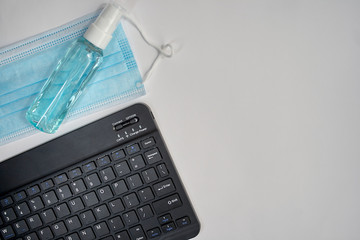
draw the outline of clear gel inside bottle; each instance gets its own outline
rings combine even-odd
[[[76,41],[66,54],[64,58],[59,61],[56,67],[50,76],[32,105],[26,113],[26,117],[30,123],[40,130],[49,133],[54,133],[59,127],[69,110],[83,91],[87,83],[101,64],[103,59],[103,50],[95,46],[83,37]]]
[[[90,80],[103,61],[103,51],[111,39],[121,17],[122,13],[122,9],[113,4],[108,4],[100,14],[94,23],[93,22],[83,36],[76,41],[59,62],[54,70],[51,74],[35,100],[26,113],[27,120],[35,127],[44,132],[53,133],[57,130],[71,108],[84,90],[86,85]]]

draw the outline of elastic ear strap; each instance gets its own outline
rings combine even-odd
[[[135,27],[140,34],[140,35],[146,43],[157,51],[157,55],[156,57],[148,69],[145,73],[143,77],[143,82],[145,82],[150,76],[155,66],[160,58],[160,56],[163,56],[169,58],[173,56],[173,48],[171,44],[166,44],[159,47],[148,40],[148,37],[145,36],[144,32],[140,29],[136,23],[130,16],[125,13],[124,12],[123,18],[128,21],[131,25]]]

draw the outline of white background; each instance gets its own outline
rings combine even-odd
[[[145,84],[148,95],[130,103],[114,107],[64,125],[55,136],[40,134],[0,147],[1,161],[87,123],[123,108],[134,102],[145,102],[151,107],[202,224],[202,229],[196,240],[240,239],[253,240],[351,240],[360,239],[360,81],[360,1],[340,0],[269,1],[191,0],[142,0],[137,3],[133,12],[141,26],[155,43],[173,42],[177,52],[173,58],[161,61],[150,79]],[[0,47],[4,46],[60,25],[97,9],[103,1],[89,0],[0,0]],[[135,41],[133,47],[141,69],[145,69],[154,52]]]

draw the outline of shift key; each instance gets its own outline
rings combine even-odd
[[[175,194],[160,200],[153,203],[153,206],[157,214],[161,214],[168,211],[181,206],[182,204],[181,200],[178,194]]]

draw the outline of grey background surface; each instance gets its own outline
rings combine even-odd
[[[0,147],[0,160],[4,160],[50,139],[123,108],[135,102],[145,102],[151,107],[202,224],[202,230],[196,239],[299,240],[309,239],[320,240],[351,240],[360,239],[360,126],[360,81],[360,1],[341,0],[315,1],[276,1],[154,0],[141,0],[132,11],[141,26],[155,43],[172,42],[177,49],[174,57],[160,62],[149,80],[145,84],[148,94],[133,102],[103,110],[88,117],[64,124],[55,136],[40,133],[13,143]],[[89,0],[0,0],[0,47],[4,46],[65,23],[84,14],[96,10],[103,1]],[[135,31],[130,29],[133,48],[141,69],[146,69],[154,55],[153,51],[141,43]]]

